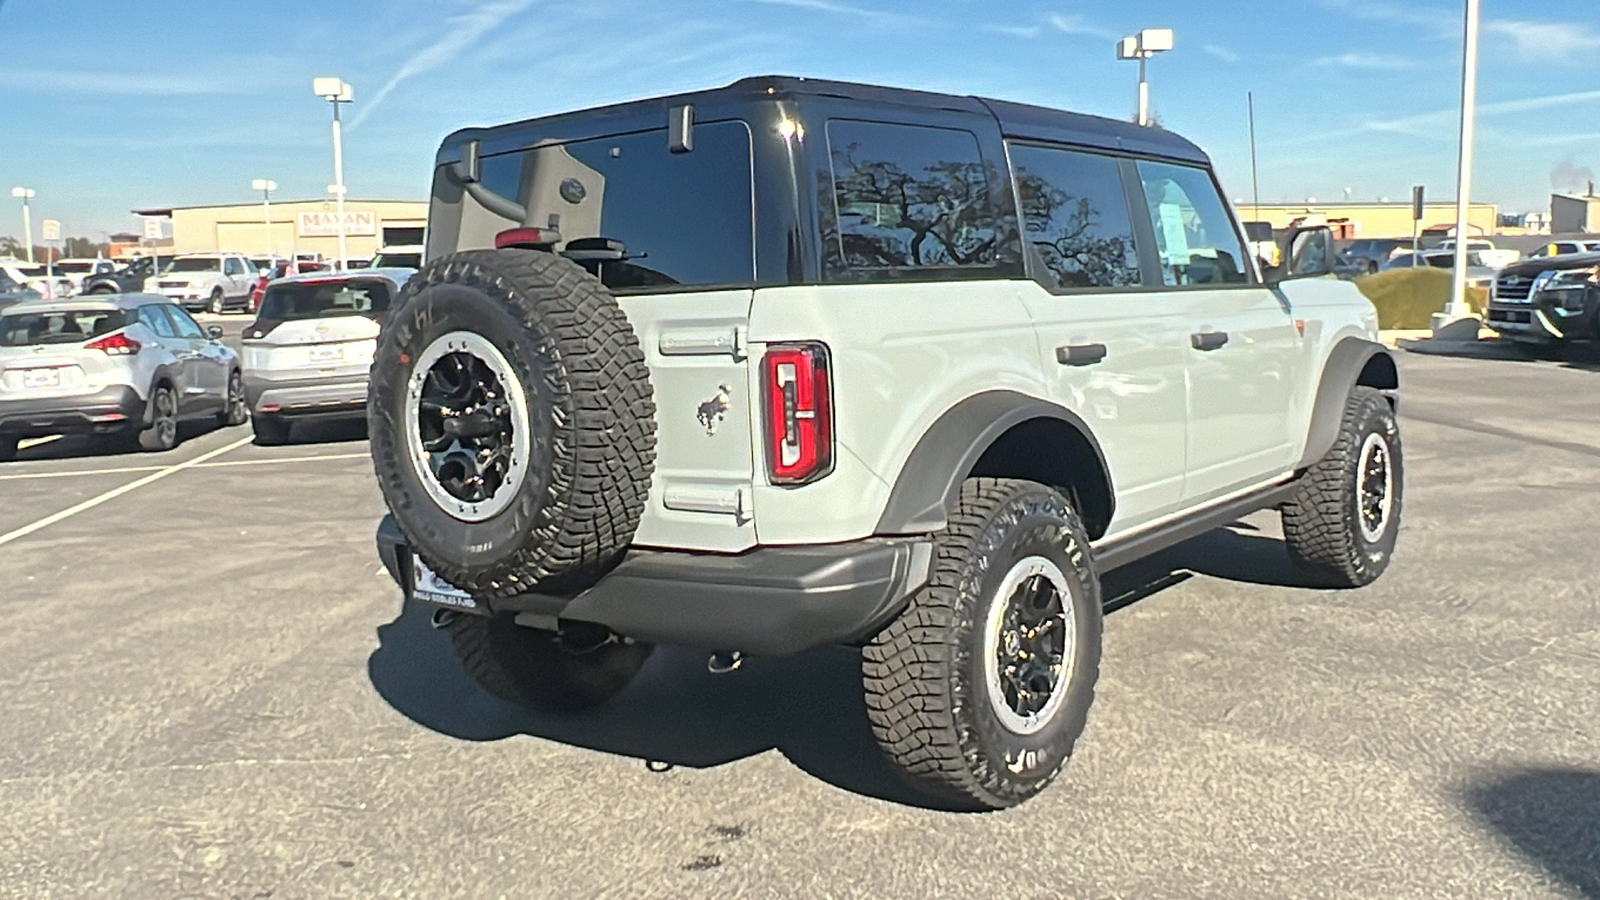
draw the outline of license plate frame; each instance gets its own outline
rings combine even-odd
[[[338,344],[330,346],[314,346],[309,349],[309,358],[311,363],[331,363],[344,361],[344,348]]]
[[[413,599],[441,606],[463,609],[478,609],[479,605],[472,595],[450,584],[435,573],[422,561],[420,557],[412,553],[412,579],[411,594]]]
[[[24,389],[54,388],[61,386],[61,369],[57,367],[42,367],[38,368],[24,369],[22,373],[22,385]]]

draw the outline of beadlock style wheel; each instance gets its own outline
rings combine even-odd
[[[505,510],[519,492],[527,471],[532,434],[525,391],[507,359],[493,344],[473,332],[457,331],[438,336],[417,359],[408,385],[405,428],[408,437],[411,462],[429,497],[446,513],[463,522],[482,522]]]
[[[1031,556],[1016,563],[1005,576],[993,600],[985,630],[984,660],[988,695],[998,720],[1011,732],[1022,735],[1035,734],[1051,721],[1066,696],[1064,674],[1072,664],[1076,638],[1074,618],[1068,614],[1070,591],[1065,574],[1053,561],[1041,556]]]
[[[1393,506],[1393,475],[1388,444],[1381,433],[1368,434],[1360,451],[1357,475],[1357,487],[1360,499],[1359,525],[1363,538],[1370,543],[1378,543],[1388,528]]]

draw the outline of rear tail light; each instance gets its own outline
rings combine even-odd
[[[820,478],[831,472],[833,461],[833,417],[828,347],[820,342],[769,347],[763,362],[763,381],[769,476],[774,484],[804,484]]]
[[[118,356],[133,355],[139,353],[142,348],[141,344],[122,332],[116,332],[83,344],[86,349],[99,350],[111,356]]]

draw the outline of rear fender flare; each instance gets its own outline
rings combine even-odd
[[[949,512],[955,508],[962,484],[989,449],[1012,428],[1035,419],[1054,419],[1078,431],[1092,449],[1099,471],[1093,474],[1109,486],[1111,481],[1104,453],[1089,427],[1078,415],[1063,406],[1015,392],[1000,390],[973,395],[947,410],[920,439],[896,478],[883,513],[874,532],[880,535],[925,534],[945,528]],[[1109,523],[1115,509],[1115,491],[1108,491],[1110,507],[1103,511],[1103,519]]]

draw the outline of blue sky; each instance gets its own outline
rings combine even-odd
[[[673,91],[720,85],[747,75],[785,73],[984,95],[1116,117],[1133,113],[1137,66],[1114,60],[1113,39],[1142,27],[1176,28],[1178,48],[1151,63],[1154,107],[1166,124],[1210,150],[1233,197],[1251,193],[1245,92],[1256,92],[1262,198],[1276,200],[1402,198],[1419,182],[1438,198],[1453,195],[1462,7],[1460,0],[1235,0],[1227,3],[1055,0],[582,0],[231,0],[225,1],[0,0],[0,104],[0,203],[15,183],[36,188],[36,218],[56,217],[73,236],[136,228],[135,207],[251,201],[250,179],[274,178],[284,199],[324,196],[331,177],[327,105],[309,92],[313,75],[337,74],[356,86],[346,133],[346,171],[352,197],[422,198],[435,145],[450,130]],[[1593,0],[1485,0],[1476,198],[1514,210],[1546,209],[1551,188],[1576,189],[1600,166],[1600,5]],[[19,214],[0,212],[0,234],[20,232]]]

